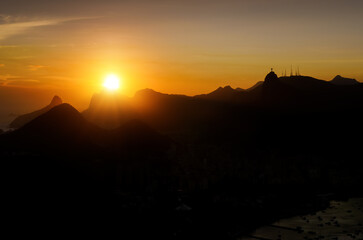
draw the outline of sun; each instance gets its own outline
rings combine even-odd
[[[103,87],[110,91],[115,91],[119,89],[120,87],[120,80],[118,76],[114,74],[108,74],[105,78],[103,83]]]

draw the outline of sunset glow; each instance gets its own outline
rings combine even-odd
[[[278,76],[295,74],[298,68],[301,75],[312,76],[324,80],[332,80],[337,74],[363,82],[363,33],[361,25],[363,1],[355,0],[340,1],[336,0],[302,1],[293,0],[259,1],[248,0],[242,1],[231,0],[221,1],[212,0],[209,5],[202,1],[164,1],[160,0],[120,1],[107,0],[103,1],[90,0],[86,2],[65,0],[61,2],[34,0],[30,9],[29,1],[21,0],[17,1],[3,0],[0,13],[0,95],[7,104],[1,108],[19,107],[13,112],[24,112],[25,105],[19,106],[18,102],[26,102],[35,108],[55,94],[64,96],[70,100],[79,108],[83,109],[87,107],[89,97],[102,89],[112,92],[121,87],[123,94],[130,97],[141,89],[147,88],[166,93],[193,95],[211,92],[221,86],[246,89],[263,80],[271,67]],[[111,73],[123,75],[120,82],[112,87],[105,83],[105,75]],[[28,101],[25,97],[31,94],[37,96],[38,103]]]
[[[2,188],[4,206],[5,230],[26,236],[29,231],[45,235],[50,230],[68,235],[76,233],[86,237],[96,234],[104,238],[111,233],[120,239],[240,239],[363,239],[363,160],[363,123],[363,0],[123,0],[0,0],[0,156],[6,188]]]
[[[118,76],[114,74],[110,74],[106,76],[103,85],[103,87],[110,91],[114,91],[119,89],[120,87],[120,80]]]

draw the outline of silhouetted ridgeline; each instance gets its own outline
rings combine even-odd
[[[193,236],[220,239],[233,238],[265,221],[269,221],[290,214],[307,211],[319,205],[314,197],[316,193],[349,191],[363,183],[362,154],[361,150],[363,129],[363,84],[335,84],[306,76],[278,77],[271,73],[266,77],[265,81],[248,90],[234,89],[228,86],[207,94],[192,97],[159,93],[149,89],[140,91],[132,98],[100,94],[93,97],[89,108],[81,114],[69,104],[59,104],[35,118],[17,130],[0,135],[0,154],[5,172],[9,202],[20,214],[34,209],[45,214],[51,208],[54,214],[82,212],[83,216],[117,216],[125,231],[136,236],[156,236],[160,238],[189,239]],[[25,204],[22,196],[28,196]],[[140,228],[148,231],[139,232]]]
[[[347,78],[345,78],[343,77],[339,75],[338,75],[335,77],[330,82],[336,85],[355,85],[360,83],[355,79]]]
[[[55,95],[50,103],[50,104],[45,107],[41,109],[27,114],[21,115],[16,118],[10,123],[9,127],[14,129],[19,128],[23,126],[27,123],[39,116],[45,113],[54,107],[63,103],[60,97],[56,96]]]

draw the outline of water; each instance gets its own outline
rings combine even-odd
[[[239,239],[241,240],[264,239],[273,239],[280,240],[287,239],[306,240],[319,239],[344,240],[359,239],[363,240],[363,198],[354,198],[347,201],[331,201],[330,206],[326,209],[312,214],[285,219],[280,220],[270,225],[259,228],[253,233],[245,237]]]

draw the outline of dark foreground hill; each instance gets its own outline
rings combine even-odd
[[[170,164],[167,154],[173,143],[166,137],[159,134],[140,121],[132,121],[112,131],[102,129],[85,120],[81,114],[69,104],[61,104],[36,118],[17,130],[3,134],[0,138],[0,151],[2,163],[9,181],[9,187],[15,190],[20,187],[25,187],[30,195],[36,196],[37,201],[42,197],[55,194],[64,200],[72,195],[84,198],[93,197],[104,197],[101,193],[114,186],[125,185],[124,191],[139,191],[147,189],[156,190],[166,182],[165,178]],[[159,180],[150,180],[144,172],[148,172]],[[140,180],[137,176],[144,176]]]
[[[29,113],[21,115],[16,118],[10,123],[9,127],[12,128],[16,129],[21,127],[25,125],[27,123],[39,116],[45,113],[54,107],[59,105],[62,104],[62,101],[60,97],[56,96],[54,96],[49,105],[39,110]]]

